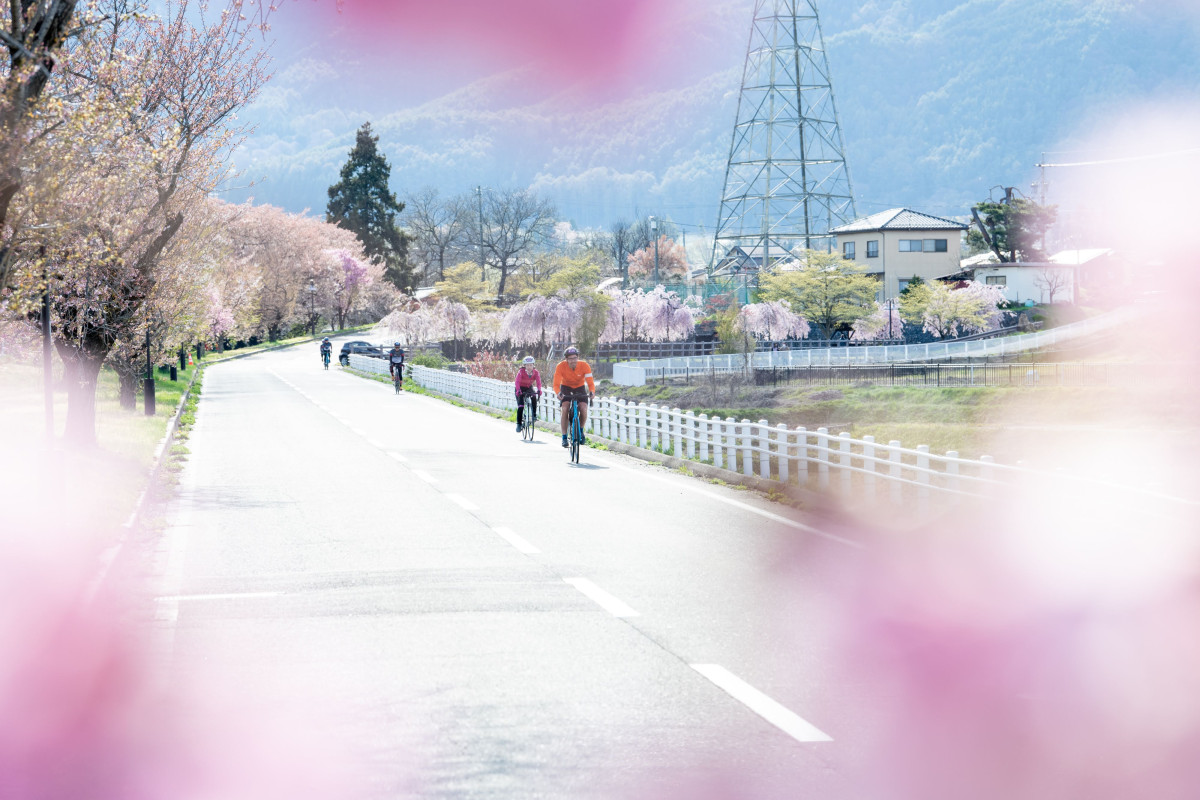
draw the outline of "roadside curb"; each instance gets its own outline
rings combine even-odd
[[[121,526],[121,532],[115,543],[100,554],[98,571],[87,591],[87,599],[91,601],[107,576],[112,566],[134,529],[138,526],[148,495],[158,479],[177,430],[178,424],[196,381],[203,371],[203,366],[197,365],[185,390],[181,395],[174,414],[168,423],[163,437],[156,446],[152,465],[147,477],[145,487],[139,495],[130,516]]]

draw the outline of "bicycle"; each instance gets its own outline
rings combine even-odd
[[[571,463],[579,464],[579,454],[580,446],[584,438],[583,432],[581,427],[578,403],[578,400],[572,400],[571,405],[568,429],[569,452]]]
[[[532,442],[534,438],[536,413],[537,403],[536,396],[531,394],[525,394],[523,402],[523,410],[522,415],[523,423],[522,434],[523,440]]]
[[[395,394],[399,394],[402,390],[403,369],[403,365],[396,365],[392,370],[393,381],[395,390]]]
[[[321,354],[324,367],[325,370],[328,370],[330,365],[330,353],[327,351]]]

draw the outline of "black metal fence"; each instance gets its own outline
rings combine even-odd
[[[1063,386],[1075,387],[1106,386],[1113,382],[1129,380],[1129,365],[1098,363],[1046,363],[958,364],[934,363],[930,364],[894,364],[847,366],[785,367],[756,369],[754,377],[756,385],[846,385],[865,384],[889,386],[965,387],[970,386]]]
[[[597,345],[596,361],[627,361],[689,356],[703,356],[716,354],[722,343],[713,341],[644,342],[625,342],[603,343]],[[755,350],[759,352],[775,350],[779,351],[905,344],[903,339],[886,340],[818,339],[800,339],[796,340],[756,340],[752,342]]]

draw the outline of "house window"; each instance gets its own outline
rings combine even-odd
[[[843,255],[844,259],[855,259],[855,242],[851,241],[843,243]]]
[[[1006,286],[1006,275],[988,275],[985,280],[987,285],[991,285]]]
[[[903,293],[907,287],[911,279],[901,279],[898,281],[899,293]]]
[[[923,240],[899,240],[899,247],[900,252],[948,252],[948,239],[925,239]]]
[[[879,244],[878,240],[869,240],[866,244],[866,254],[867,258],[877,258],[879,255]]]

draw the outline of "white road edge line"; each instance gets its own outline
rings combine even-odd
[[[285,593],[281,591],[265,591],[261,592],[233,593],[196,594],[184,595],[168,595],[155,598],[158,603],[176,603],[180,601],[237,599],[246,599],[281,596]]]
[[[831,742],[832,738],[793,712],[739,678],[720,665],[712,664],[690,664],[692,668],[735,699],[763,718],[800,742]]]
[[[864,545],[858,542],[835,535],[742,502],[692,485],[686,482],[670,480],[660,476],[619,464],[611,464],[616,468],[696,493],[753,513],[771,520],[785,526],[828,539],[858,549],[865,549]]]
[[[531,544],[526,540],[514,533],[511,529],[504,527],[496,527],[492,530],[520,552],[527,554],[536,554],[541,552],[539,549]]]
[[[411,472],[418,478],[432,485],[437,483],[437,479],[424,470],[415,469]]]
[[[388,451],[387,454],[390,457],[400,463],[407,463],[408,459],[403,455],[397,452],[393,451]]]
[[[453,493],[446,493],[444,496],[467,511],[474,511],[479,510],[479,507],[471,501],[461,495]]]
[[[615,617],[624,618],[640,616],[639,612],[633,609],[612,595],[601,589],[588,579],[578,577],[574,578],[563,578],[564,582],[573,586],[583,594],[595,602]]]

